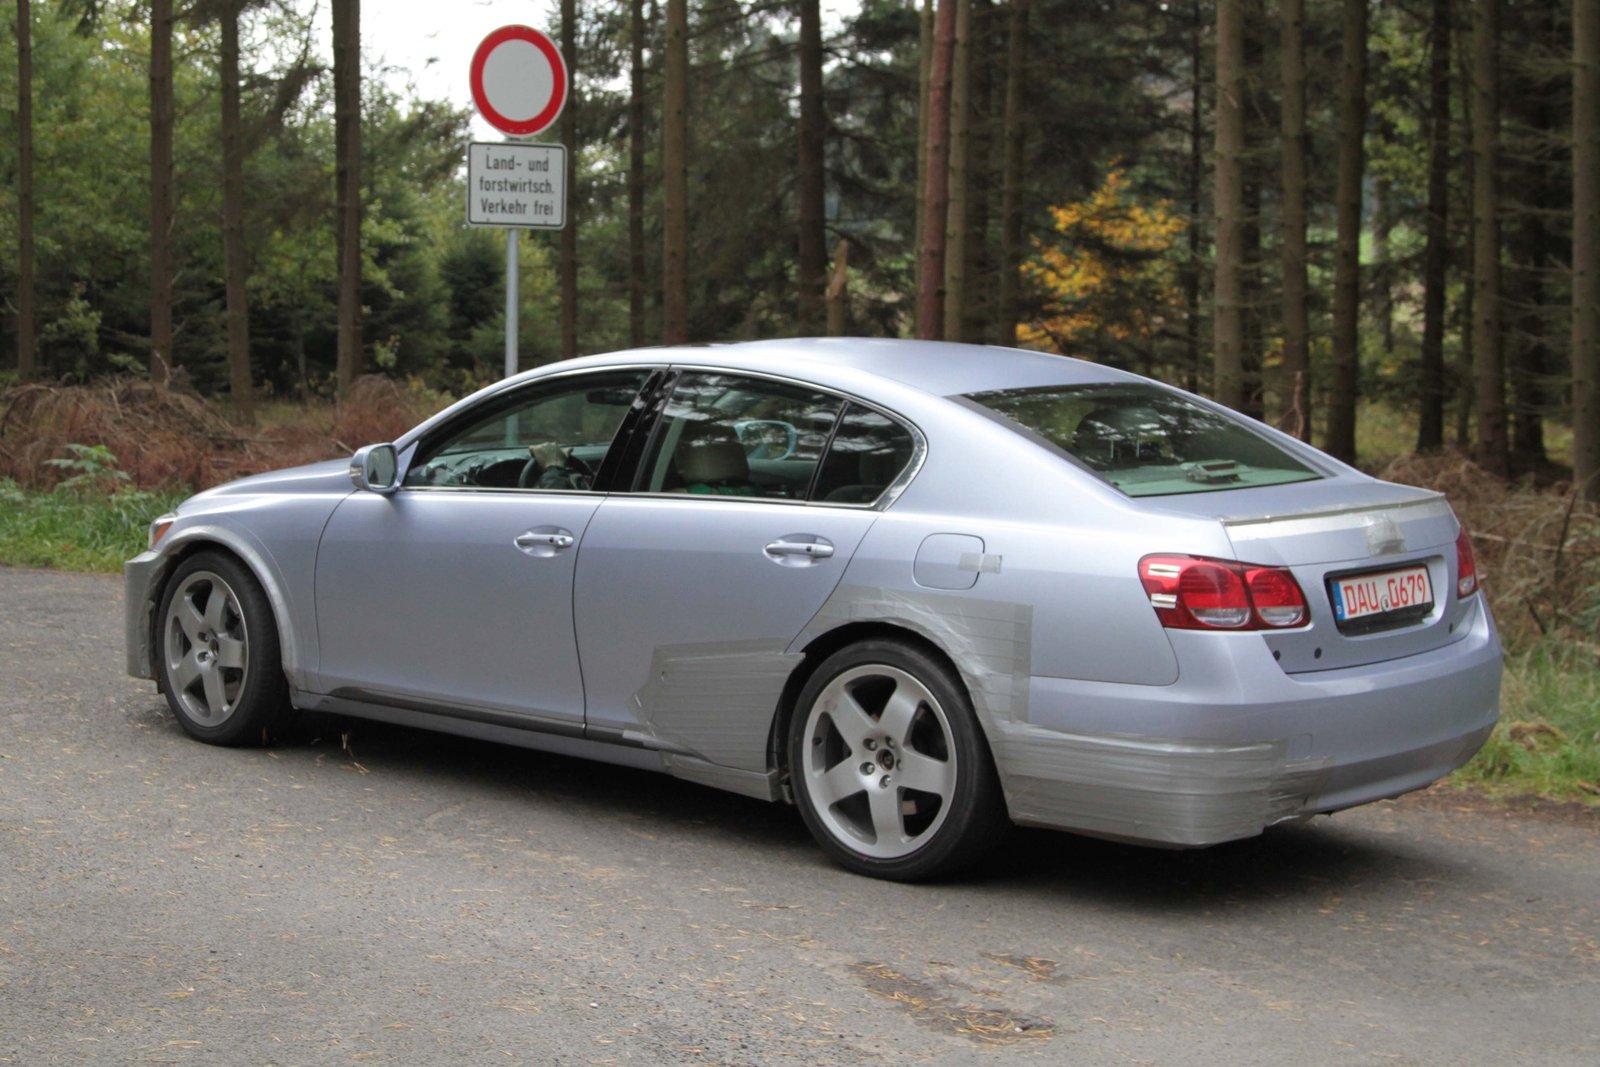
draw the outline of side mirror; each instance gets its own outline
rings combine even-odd
[[[351,481],[356,489],[385,494],[393,493],[399,487],[397,451],[392,444],[385,443],[366,446],[357,450],[351,457],[349,472]]]

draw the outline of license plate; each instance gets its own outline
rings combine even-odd
[[[1428,568],[1422,564],[1392,570],[1340,577],[1329,581],[1330,594],[1337,622],[1379,621],[1386,616],[1401,614],[1424,615],[1433,607],[1433,597]]]

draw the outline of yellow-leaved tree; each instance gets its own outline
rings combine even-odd
[[[1183,296],[1173,246],[1188,225],[1168,201],[1142,202],[1130,185],[1125,167],[1113,164],[1099,187],[1084,199],[1051,208],[1051,234],[1033,239],[1033,255],[1021,265],[1025,283],[1044,298],[1041,313],[1022,322],[1018,334],[1023,345],[1122,364],[1149,364],[1156,342],[1183,329]]]

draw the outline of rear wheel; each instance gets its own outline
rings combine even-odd
[[[1005,824],[1004,807],[989,751],[966,695],[949,670],[922,650],[897,641],[874,640],[852,645],[827,658],[802,689],[790,727],[789,766],[796,799],[808,827],[829,855],[851,870],[889,879],[916,880],[950,873],[978,859]]]
[[[182,562],[167,583],[158,611],[159,684],[182,728],[196,739],[223,745],[264,743],[279,733],[288,716],[289,702],[276,625],[266,594],[252,574],[234,558],[219,552],[203,551]]]

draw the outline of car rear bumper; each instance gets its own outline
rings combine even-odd
[[[150,550],[124,563],[124,624],[126,669],[130,676],[153,680],[154,672],[151,657],[151,632],[152,598],[165,566],[165,559],[159,554]]]
[[[1375,664],[1290,676],[1280,668],[1258,635],[1172,632],[1181,667],[1177,683],[1156,687],[1031,678],[1027,723],[998,723],[990,739],[1013,819],[1020,822],[1173,847],[1195,847],[1246,837],[1284,819],[1345,808],[1422,788],[1467,762],[1481,746],[1497,721],[1502,653],[1492,620],[1480,600],[1459,639],[1441,649]]]

